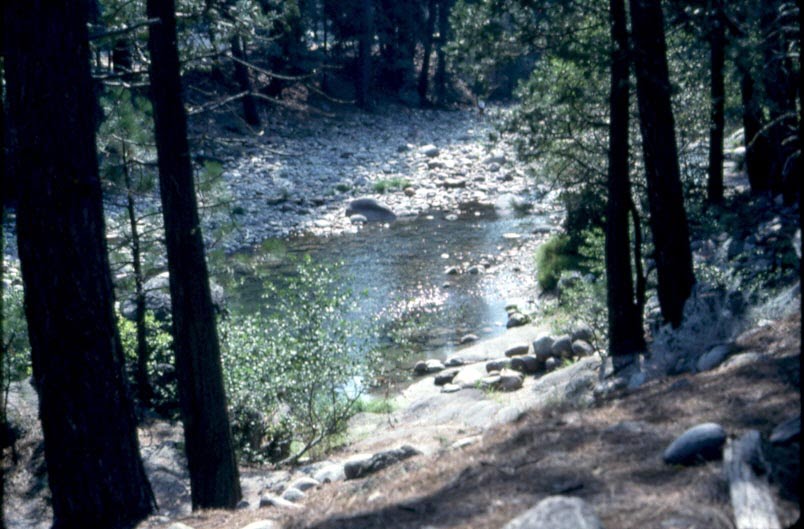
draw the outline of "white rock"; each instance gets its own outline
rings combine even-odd
[[[275,521],[267,520],[260,520],[251,523],[241,529],[280,529],[280,527]]]

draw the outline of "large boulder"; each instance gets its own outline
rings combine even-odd
[[[346,208],[346,216],[351,217],[355,215],[361,215],[365,218],[367,222],[390,222],[396,220],[397,216],[387,205],[383,204],[372,198],[364,198],[353,199]]]
[[[724,429],[716,423],[703,423],[688,429],[671,443],[663,453],[663,461],[668,464],[691,465],[701,462],[719,459],[722,457],[722,449],[727,437]]]
[[[535,506],[506,524],[503,529],[603,529],[603,525],[597,517],[592,507],[580,498],[564,496],[552,496],[544,499]]]

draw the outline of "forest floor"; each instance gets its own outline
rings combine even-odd
[[[660,455],[671,441],[689,427],[705,422],[718,422],[733,438],[750,429],[759,430],[766,439],[774,427],[800,411],[800,314],[793,314],[786,319],[749,330],[737,342],[742,351],[729,362],[712,371],[653,380],[635,390],[625,390],[603,397],[587,408],[557,405],[521,415],[515,422],[486,430],[475,443],[457,448],[447,427],[444,449],[414,457],[363,479],[323,485],[309,492],[298,509],[284,510],[273,507],[239,511],[203,511],[180,520],[195,529],[239,529],[256,520],[275,520],[280,528],[303,529],[498,528],[548,495],[564,494],[584,498],[594,509],[607,529],[709,529],[733,527],[728,490],[719,461],[689,467],[664,465]],[[769,477],[778,514],[785,528],[800,516],[795,481],[799,471],[798,445],[783,447],[768,444],[763,448],[771,470]]]

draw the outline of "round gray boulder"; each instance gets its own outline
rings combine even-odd
[[[663,459],[666,464],[691,465],[702,462],[720,459],[722,455],[722,448],[726,440],[726,432],[721,426],[715,423],[703,423],[689,429],[675,439],[666,449],[663,454]]]
[[[396,220],[397,216],[387,205],[383,204],[372,198],[365,197],[352,200],[346,208],[346,216],[351,217],[355,215],[361,215],[365,218],[367,222],[390,222]]]

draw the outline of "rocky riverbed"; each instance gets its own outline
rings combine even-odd
[[[360,229],[345,213],[349,202],[359,197],[371,197],[385,203],[401,220],[431,211],[458,212],[465,203],[495,205],[506,212],[512,209],[548,212],[555,221],[561,216],[556,208],[541,200],[550,190],[535,186],[528,174],[532,169],[516,161],[511,145],[497,137],[488,118],[467,110],[444,111],[407,109],[394,107],[375,114],[349,113],[331,117],[294,115],[280,116],[258,133],[239,136],[236,143],[208,143],[200,156],[220,161],[223,166],[222,181],[228,193],[230,209],[207,214],[207,232],[234,220],[238,227],[220,243],[230,251],[256,244],[269,237],[281,237],[300,232],[329,236]]]

